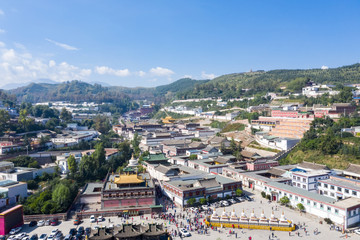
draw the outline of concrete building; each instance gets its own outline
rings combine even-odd
[[[148,214],[152,212],[152,208],[156,205],[155,198],[155,187],[153,182],[149,174],[123,174],[109,173],[106,178],[105,182],[104,182],[101,194],[101,209],[104,210],[116,209],[117,210],[123,210],[127,212],[131,212],[131,215],[137,215]]]
[[[0,183],[0,208],[7,207],[13,205],[14,205],[19,202],[22,198],[26,198],[27,196],[27,183],[14,181],[10,180],[1,180]]]
[[[264,184],[264,188],[263,190],[265,193],[270,195],[273,201],[278,201],[283,197],[288,197],[290,201],[290,205],[295,207],[299,204],[302,204],[304,207],[306,212],[321,218],[328,218],[332,220],[335,224],[342,227],[346,229],[359,223],[360,221],[360,199],[356,198],[348,198],[343,200],[337,201],[334,199],[326,196],[320,195],[315,192],[310,192],[306,190],[299,188],[294,187],[286,184],[275,182],[269,182]]]

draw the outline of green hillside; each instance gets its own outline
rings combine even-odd
[[[75,80],[73,81],[56,84],[36,83],[32,83],[26,86],[10,90],[8,92],[17,96],[19,101],[33,102],[56,101],[61,101],[59,100],[77,102],[84,101],[107,102],[117,101],[128,98],[134,100],[145,100],[145,99],[159,103],[171,98],[180,91],[187,90],[191,90],[193,87],[201,84],[207,82],[207,80],[200,81],[187,78],[185,79],[181,79],[167,85],[164,85],[153,88],[143,88],[139,87],[137,88],[115,87],[104,87],[99,84],[95,84],[93,85],[88,83]]]
[[[324,70],[320,69],[298,70],[283,70],[261,71],[245,73],[239,73],[224,75],[216,78],[211,81],[201,85],[195,86],[195,88],[189,91],[184,92],[184,98],[203,97],[214,97],[221,96],[230,98],[231,97],[238,97],[242,95],[250,95],[261,92],[281,91],[279,87],[286,87],[290,91],[299,91],[305,82],[309,79],[318,83],[337,84],[356,83],[360,83],[360,64],[354,64],[354,65],[332,68]],[[250,91],[245,92],[243,89],[250,89]]]

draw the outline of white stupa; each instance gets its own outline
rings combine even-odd
[[[133,154],[131,159],[129,161],[128,167],[137,167],[138,165],[138,159],[136,159],[134,158],[134,154]]]

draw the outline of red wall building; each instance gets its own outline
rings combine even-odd
[[[5,235],[9,233],[11,229],[21,226],[24,224],[23,215],[23,207],[22,205],[18,205],[14,207],[4,211],[1,213],[0,214],[0,235]]]

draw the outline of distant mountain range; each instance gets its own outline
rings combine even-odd
[[[183,78],[169,84],[151,88],[145,88],[141,87],[133,88],[110,86],[101,82],[87,83],[75,80],[70,82],[65,82],[59,83],[45,79],[39,80],[39,83],[32,83],[6,91],[16,96],[18,101],[24,101],[35,102],[60,100],[73,101],[87,101],[110,102],[124,98],[132,100],[147,100],[159,103],[173,98],[182,99],[204,97],[237,97],[247,94],[251,94],[276,91],[299,91],[306,81],[311,80],[320,83],[335,84],[360,83],[360,64],[327,69],[287,70],[258,71],[254,72],[229,74],[218,77],[212,80],[196,80],[188,78]]]

